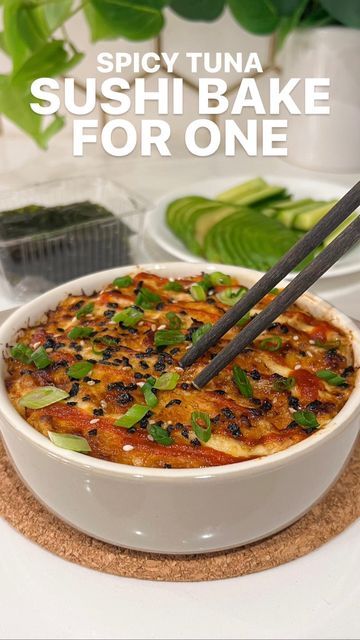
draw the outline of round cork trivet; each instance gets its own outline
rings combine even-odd
[[[136,552],[101,542],[75,530],[47,511],[26,488],[15,472],[0,441],[0,514],[17,530],[34,542],[64,559],[98,571],[121,576],[162,581],[205,581],[235,577],[272,568],[300,557],[316,549],[341,532],[360,516],[360,441],[354,450],[352,457],[340,478],[327,495],[302,518],[286,529],[264,540],[228,551],[202,555],[174,556]]]

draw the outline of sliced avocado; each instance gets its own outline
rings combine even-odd
[[[203,246],[205,237],[210,228],[226,217],[233,213],[236,209],[236,205],[226,205],[222,203],[218,203],[218,207],[208,211],[204,211],[202,215],[198,217],[195,226],[195,237],[200,246]]]

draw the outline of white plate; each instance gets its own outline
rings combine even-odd
[[[196,256],[190,252],[166,225],[165,215],[168,204],[177,198],[188,195],[198,195],[213,198],[218,194],[255,176],[246,174],[231,177],[210,179],[192,183],[168,194],[160,199],[152,210],[147,213],[145,221],[145,233],[149,235],[156,244],[169,254],[181,260],[188,262],[204,262],[204,258]],[[292,195],[298,199],[308,197],[323,200],[339,199],[346,191],[343,185],[329,182],[267,175],[263,178],[271,184],[281,185],[287,188]],[[342,276],[360,271],[360,245],[350,252],[322,276],[327,277]],[[293,273],[289,277],[297,275]]]

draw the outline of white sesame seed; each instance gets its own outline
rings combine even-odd
[[[95,424],[99,422],[99,418],[95,418],[91,420],[90,419],[90,424]]]
[[[289,412],[291,413],[295,413],[296,410],[293,408],[289,408]]]
[[[170,277],[169,280],[170,282],[174,282],[174,278]]]
[[[145,382],[143,381],[139,382],[138,381],[137,386],[140,387],[144,386]]]
[[[192,346],[193,345],[188,345],[187,347],[186,345],[186,350],[189,350]]]
[[[148,440],[149,440],[153,442],[154,440],[154,439],[150,434],[147,436]]]
[[[133,450],[134,448],[135,447],[129,444],[127,444],[123,446],[123,451],[128,452]]]
[[[74,316],[71,321],[73,323],[75,323],[77,320],[76,316]]]
[[[156,422],[156,420],[151,420],[150,418],[149,423],[150,424],[155,424]]]
[[[110,324],[114,325],[117,323],[115,321],[111,320],[107,323]]]
[[[314,345],[315,344],[315,340],[311,339],[310,338],[309,343]]]
[[[91,380],[87,382],[87,385],[91,386],[95,385],[95,381],[93,380]]]
[[[100,406],[103,408],[106,408],[107,406],[107,402],[105,400],[101,400],[100,402]]]
[[[49,352],[53,352],[53,348],[49,348],[51,347],[47,348],[46,347],[46,352],[51,353]]]
[[[308,351],[306,353],[309,357],[313,357],[313,356],[312,352]]]
[[[138,326],[143,326],[144,325],[144,321],[140,321],[139,323],[138,321]]]
[[[41,345],[41,342],[39,341],[35,343],[34,342],[33,348],[36,349]]]
[[[166,326],[167,325],[163,324],[159,326],[158,329],[158,330],[162,330],[166,328]]]
[[[301,365],[300,364],[296,364],[294,368],[296,370],[301,369]]]
[[[299,336],[298,335],[294,335],[293,338],[294,341],[298,341],[299,340]]]
[[[151,324],[151,329],[152,331],[156,331],[157,327],[155,324]]]

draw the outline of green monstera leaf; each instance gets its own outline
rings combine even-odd
[[[167,0],[89,0],[84,9],[87,20],[90,28],[92,40],[97,41],[105,38],[109,39],[119,37],[124,37],[133,40],[144,40],[149,39],[155,36],[160,32],[164,25],[164,19],[162,10],[167,3]]]
[[[228,4],[235,18],[245,30],[258,35],[265,35],[274,32],[279,24],[280,18],[279,14],[272,0],[228,0]]]
[[[320,0],[320,3],[327,12],[336,20],[349,27],[360,28],[360,0]]]
[[[170,7],[179,15],[190,20],[199,21],[212,21],[217,19],[223,11],[225,4],[225,0],[172,0],[170,3]]]

